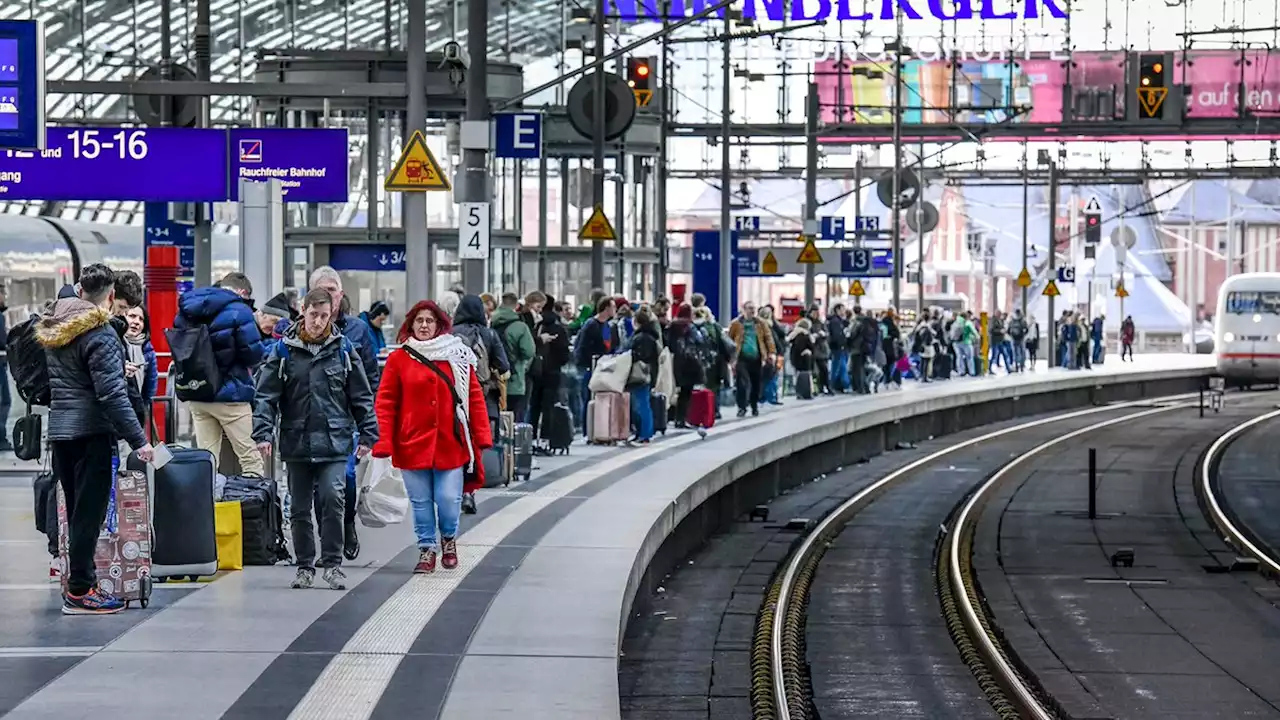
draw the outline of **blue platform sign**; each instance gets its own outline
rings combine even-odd
[[[820,218],[820,236],[822,240],[837,241],[842,241],[846,239],[846,227],[845,218],[832,216]]]
[[[239,177],[260,180],[276,177],[283,182],[286,202],[346,202],[349,198],[347,177],[349,160],[346,129],[255,129],[239,130],[168,128],[79,128],[59,127],[47,129],[47,148],[42,151],[0,150],[0,200],[134,200],[148,202],[219,202],[238,199]]]
[[[349,146],[346,129],[303,129],[260,128],[256,129],[233,129],[228,132],[230,152],[230,169],[229,200],[239,201],[239,179],[256,181],[281,180],[283,202],[347,202],[350,196],[348,185]]]
[[[1062,266],[1057,268],[1057,281],[1063,283],[1074,283],[1076,275],[1074,266]]]
[[[155,246],[171,246],[178,247],[180,268],[178,286],[178,292],[184,292],[194,286],[195,260],[195,229],[193,224],[174,221],[171,217],[169,204],[161,202],[149,202],[144,204],[144,260],[146,256],[146,249]]]
[[[862,233],[876,233],[880,231],[880,225],[879,218],[875,216],[857,216],[855,220],[855,232]]]
[[[694,231],[692,241],[692,292],[702,293],[706,298],[706,305],[716,318],[722,320],[728,317],[719,306],[720,298],[720,245],[721,232],[717,230]],[[731,268],[732,286],[730,290],[732,307],[727,312],[736,314],[738,306],[738,232],[731,232],[731,240],[735,261]]]
[[[873,278],[893,278],[894,268],[892,250],[879,248],[852,248],[840,251],[840,275],[844,277]]]
[[[341,271],[406,271],[405,244],[342,244],[330,246],[329,266]]]
[[[43,23],[35,20],[2,20],[0,24],[0,149],[11,148],[32,150],[45,147],[45,36]],[[0,165],[0,173],[6,169]]]
[[[497,113],[493,117],[495,157],[507,159],[538,159],[542,152],[542,114],[523,112],[511,113]]]
[[[735,216],[733,219],[733,229],[737,231],[741,234],[759,234],[761,227],[761,218],[758,216]]]

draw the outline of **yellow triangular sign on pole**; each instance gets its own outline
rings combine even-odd
[[[638,107],[645,107],[649,105],[652,99],[654,91],[651,89],[643,89],[633,88],[632,91]]]
[[[802,264],[821,264],[823,261],[822,257],[815,244],[813,238],[806,239],[803,249],[797,259],[797,263]]]
[[[415,130],[402,151],[399,159],[386,179],[384,185],[384,190],[405,192],[444,191],[451,190],[451,184],[429,148],[422,132]]]
[[[1049,297],[1056,297],[1060,295],[1060,292],[1057,287],[1055,281],[1051,279],[1043,290],[1043,295]]]
[[[1123,283],[1118,283],[1115,292],[1115,296],[1119,298],[1124,298],[1128,297],[1130,293],[1124,287]]]
[[[1032,279],[1028,269],[1024,267],[1021,271],[1017,278],[1017,283],[1019,287],[1026,288],[1032,284]]]
[[[596,204],[592,213],[580,230],[578,236],[580,240],[601,241],[616,241],[615,231],[600,205]]]
[[[1168,88],[1160,87],[1138,87],[1137,92],[1141,108],[1146,118],[1151,118],[1155,117],[1168,94]]]
[[[866,293],[860,280],[854,279],[850,286],[849,295],[856,297],[861,297]]]
[[[765,256],[761,264],[761,274],[772,275],[778,274],[778,265],[777,260],[772,251],[767,251]]]

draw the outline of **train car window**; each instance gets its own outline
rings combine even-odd
[[[1232,314],[1280,314],[1280,291],[1239,291],[1228,293],[1226,300],[1226,312]]]

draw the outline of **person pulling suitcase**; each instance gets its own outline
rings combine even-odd
[[[322,568],[322,578],[331,589],[345,590],[345,575],[341,569],[344,545],[345,473],[347,458],[353,451],[362,459],[378,440],[373,392],[356,347],[333,324],[336,309],[327,291],[316,289],[304,296],[302,319],[286,330],[258,373],[255,398],[253,437],[264,457],[273,453],[274,428],[280,426],[279,453],[287,468],[292,539],[297,560],[297,574],[290,587],[301,590],[314,586],[316,567]],[[320,558],[317,563],[312,514],[313,498],[319,501]]]

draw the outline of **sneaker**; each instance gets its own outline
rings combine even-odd
[[[461,509],[464,514],[477,514],[478,510],[476,501],[473,493],[465,493],[462,498]]]
[[[448,569],[456,568],[458,564],[458,559],[456,541],[454,538],[442,538],[441,564],[443,568]]]
[[[122,611],[127,606],[124,602],[103,592],[95,586],[82,595],[76,596],[69,593],[64,594],[62,611],[63,615],[89,615],[112,614]]]
[[[426,574],[433,573],[436,568],[436,552],[431,549],[420,549],[419,560],[414,569],[414,574]]]
[[[61,562],[56,558],[50,560],[49,573],[49,582],[59,582],[61,578]]]
[[[324,569],[322,575],[322,579],[329,585],[330,589],[337,590],[345,590],[346,586],[345,582],[346,576],[340,567],[329,567]]]
[[[752,408],[751,411],[751,416],[754,417],[758,417],[759,415],[759,409],[757,408]]]
[[[360,551],[360,547],[355,520],[353,519],[345,522],[344,529],[344,557],[348,560],[355,560],[358,556]]]
[[[303,567],[297,570],[295,579],[290,586],[293,589],[311,589],[314,585],[315,569]]]
[[[737,418],[741,418],[745,417],[747,413],[747,409],[741,409],[741,408],[737,410]]]

